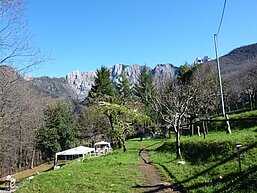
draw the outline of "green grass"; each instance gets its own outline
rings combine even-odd
[[[230,135],[223,132],[214,132],[209,134],[205,140],[201,137],[193,136],[195,137],[188,137],[182,136],[181,141],[181,146],[183,157],[186,162],[186,165],[178,165],[175,154],[175,140],[173,139],[168,140],[159,147],[150,151],[151,160],[156,166],[160,168],[168,180],[183,186],[190,192],[257,192],[256,181],[257,183],[257,164],[256,160],[257,156],[257,140],[256,135],[257,127],[245,130],[236,130]],[[241,175],[239,171],[236,149],[233,145],[237,143],[243,144],[241,153],[242,173]]]
[[[186,165],[178,165],[175,153],[175,139],[149,139],[141,141],[135,140],[131,140],[127,142],[128,148],[128,152],[124,153],[119,150],[109,155],[90,159],[83,162],[74,161],[58,170],[48,172],[37,176],[32,180],[27,183],[16,192],[24,192],[28,193],[33,192],[121,192],[132,192],[147,191],[143,189],[135,189],[136,185],[143,184],[143,180],[141,175],[137,168],[140,159],[138,155],[140,149],[146,148],[149,151],[151,162],[157,166],[161,171],[166,180],[183,186],[190,192],[257,192],[256,184],[257,174],[257,143],[256,141],[257,127],[249,129],[233,131],[232,136],[223,132],[213,132],[208,134],[206,139],[195,136],[192,137],[182,136],[181,141],[181,146],[184,160],[186,161]],[[242,174],[239,173],[236,149],[233,145],[237,143],[243,144],[241,154]]]
[[[94,158],[86,160],[83,162],[74,161],[60,169],[48,172],[37,176],[32,180],[24,184],[17,192],[21,193],[40,192],[54,193],[65,192],[126,192],[133,192],[134,188],[133,187],[143,182],[140,173],[137,169],[137,165],[140,161],[138,153],[139,142],[135,141],[131,141],[128,145],[129,150],[124,153],[119,150],[112,153],[108,155]]]
[[[245,129],[253,127],[257,125],[257,120],[238,120],[236,121],[230,121],[230,123],[232,130],[235,129]],[[257,118],[257,110],[253,110],[255,111],[250,111],[242,112],[237,114],[233,114],[229,115],[229,118],[232,119],[249,118]],[[225,122],[210,122],[209,124],[210,130],[221,130],[227,127]],[[212,120],[224,120],[225,118],[220,116],[218,117],[216,117]]]
[[[254,111],[247,111],[235,114],[233,114],[229,115],[229,118],[234,119],[244,118],[257,117],[257,110],[252,110]],[[218,116],[220,117],[216,117],[215,119],[224,119],[224,117]]]
[[[131,140],[127,142],[128,152],[124,153],[120,150],[106,156],[99,157],[90,159],[83,162],[74,161],[70,163],[58,170],[48,172],[37,176],[32,180],[27,183],[16,192],[22,193],[39,192],[129,192],[143,192],[147,190],[143,189],[135,189],[137,185],[143,184],[143,179],[137,167],[140,160],[138,154],[140,149],[146,148],[149,151],[151,162],[157,166],[161,171],[166,180],[183,186],[190,192],[256,192],[257,166],[256,160],[257,156],[257,146],[256,141],[257,127],[249,129],[233,131],[232,136],[223,132],[212,132],[207,135],[207,139],[195,136],[191,137],[185,136],[181,136],[181,146],[184,160],[186,161],[186,165],[178,165],[175,153],[175,139],[149,139],[141,141],[135,140]],[[241,153],[242,169],[242,174],[239,173],[236,149],[233,145],[237,143],[243,144]]]
[[[224,128],[219,131],[209,132],[206,138],[195,136],[191,137],[187,136],[181,136],[181,143],[182,157],[187,163],[183,165],[178,165],[175,153],[175,138],[169,139],[147,139],[142,141],[136,140],[127,141],[128,151],[123,153],[120,149],[106,156],[94,158],[82,162],[74,161],[70,163],[58,170],[52,171],[38,175],[32,180],[28,182],[16,192],[18,193],[43,192],[57,193],[62,192],[136,192],[147,190],[141,189],[135,189],[137,185],[143,184],[142,174],[138,170],[137,166],[140,161],[140,157],[138,156],[139,150],[144,148],[148,150],[150,155],[150,161],[160,169],[165,179],[178,185],[182,185],[190,192],[202,192],[206,193],[211,192],[257,192],[257,126],[253,127],[244,122],[247,129],[240,127],[237,129],[232,128],[232,135],[226,133]],[[242,173],[239,172],[237,154],[237,150],[234,144],[242,144],[241,150],[241,154]],[[255,116],[257,111],[247,113],[241,113],[241,115],[231,115],[230,118]]]

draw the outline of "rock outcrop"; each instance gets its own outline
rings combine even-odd
[[[75,71],[66,75],[66,80],[73,89],[77,98],[79,101],[83,101],[88,95],[94,82],[96,74],[96,72],[83,72]]]

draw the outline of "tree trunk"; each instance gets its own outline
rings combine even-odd
[[[35,153],[35,147],[33,147],[33,150],[31,160],[30,168],[33,169],[34,165]]]
[[[122,147],[122,145],[121,140],[118,140],[118,146],[120,150]]]
[[[181,157],[180,141],[180,138],[179,125],[177,125],[177,128],[175,132],[176,132],[176,155],[177,159],[181,159],[182,155]]]
[[[228,111],[231,112],[231,105],[229,103],[228,107]]]
[[[123,148],[123,152],[126,152],[127,150],[126,143],[125,145],[125,141],[122,137],[121,140]]]
[[[236,103],[235,106],[236,106],[236,110],[238,110],[238,103]]]
[[[253,109],[253,96],[250,92],[249,94],[249,98],[250,110],[251,112]]]
[[[209,130],[208,125],[208,121],[205,122],[206,134],[208,134]]]
[[[19,123],[19,129],[18,127],[19,131],[19,139],[17,140],[19,140],[18,144],[19,142],[19,146],[18,149],[19,147],[18,154],[18,163],[17,166],[18,164],[18,169],[21,169],[22,167],[22,159],[23,155],[22,154],[23,150],[22,143],[22,129],[20,121]]]
[[[141,132],[140,135],[140,141],[143,141],[143,136]]]

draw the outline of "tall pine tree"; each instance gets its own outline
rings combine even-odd
[[[118,81],[117,87],[119,94],[121,98],[121,100],[123,105],[132,97],[133,93],[133,87],[131,83],[129,81],[127,76],[125,72],[123,71],[120,78],[119,79],[119,83]]]
[[[106,100],[106,99],[114,97],[116,95],[116,91],[113,85],[110,77],[110,73],[108,69],[104,66],[102,66],[100,70],[97,70],[96,75],[96,77],[90,93],[89,96],[91,99],[95,99]]]
[[[135,95],[140,98],[141,102],[143,102],[144,103],[146,107],[150,107],[151,102],[153,97],[154,97],[155,93],[153,79],[152,75],[149,69],[145,66],[144,65],[139,75],[138,80],[138,84],[135,85]]]

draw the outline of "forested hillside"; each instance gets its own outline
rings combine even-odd
[[[27,81],[12,68],[7,66],[0,66],[0,106],[0,129],[1,133],[0,138],[0,160],[1,176],[18,171],[16,170],[32,167],[42,162],[40,153],[35,146],[37,146],[35,138],[38,128],[42,126],[43,120],[43,109],[52,101],[51,97],[43,96],[35,90],[31,88]]]

